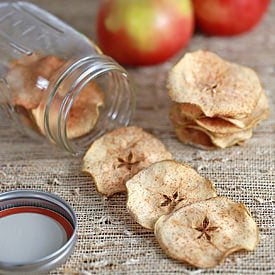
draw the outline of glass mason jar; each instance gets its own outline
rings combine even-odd
[[[0,105],[8,114],[16,124],[17,128],[31,136],[43,136],[60,147],[74,154],[82,154],[92,141],[105,132],[120,126],[124,126],[129,123],[135,107],[135,94],[133,85],[125,69],[108,56],[103,55],[92,41],[49,13],[32,4],[24,2],[1,2],[0,7]]]

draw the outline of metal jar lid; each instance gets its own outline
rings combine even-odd
[[[47,192],[32,190],[18,190],[7,192],[0,194],[0,274],[37,274],[47,272],[64,263],[71,253],[74,247],[76,241],[77,221],[76,216],[71,206],[64,200],[57,196]]]

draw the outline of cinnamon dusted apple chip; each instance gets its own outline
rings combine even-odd
[[[12,64],[9,70],[6,75],[6,79],[10,88],[11,92],[11,99],[14,105],[22,106],[27,109],[32,109],[36,108],[39,104],[42,97],[43,86],[42,88],[40,82],[47,81],[52,74],[62,65],[64,61],[59,58],[55,56],[49,55],[41,58],[37,55],[33,54],[32,56],[28,56],[27,58],[18,60]]]
[[[68,138],[71,139],[77,138],[86,134],[90,132],[94,127],[99,115],[99,107],[104,106],[104,94],[102,90],[98,87],[94,81],[90,81],[86,86],[85,85],[76,97],[75,94],[75,90],[71,93],[70,98],[72,98],[75,96],[72,106],[68,114],[66,128]],[[41,133],[45,135],[44,126],[44,110],[45,106],[44,102],[42,102],[37,108],[32,110],[32,113],[39,128]],[[57,98],[54,99],[56,105],[52,104],[52,108],[57,108],[57,110],[51,110],[52,121],[56,121],[58,118],[54,117],[59,115],[58,111],[64,97],[68,91],[67,90],[63,91],[63,90],[58,92]]]
[[[126,185],[128,193],[127,207],[130,213],[139,224],[148,229],[153,229],[155,223],[160,216],[167,214],[181,207],[197,201],[204,200],[216,196],[216,192],[211,182],[198,174],[194,169],[187,165],[171,160],[165,160],[153,164],[149,167],[140,172],[127,181]]]
[[[171,70],[168,76],[168,82],[169,94],[172,100],[179,103],[185,103],[194,104],[198,106],[206,116],[210,117],[219,116],[235,117],[246,116],[252,112],[258,102],[262,88],[258,76],[252,69],[233,63],[224,60],[215,54],[207,51],[199,51],[187,53]]]
[[[243,131],[243,129],[241,129],[235,125],[230,122],[218,117],[212,118],[206,117],[201,118],[195,119],[195,123],[202,128],[214,134],[229,135],[237,133]]]
[[[200,130],[192,128],[186,127],[177,127],[176,125],[175,129],[175,133],[177,137],[182,143],[192,145],[202,149],[209,150],[217,149],[219,147],[212,143],[210,136]]]
[[[244,118],[236,119],[238,118],[227,117],[221,116],[222,119],[228,121],[233,124],[240,128],[250,128],[255,126],[258,122],[267,118],[269,114],[269,106],[267,97],[263,89],[262,92],[258,102],[255,108],[250,115]]]
[[[241,144],[252,136],[252,129],[248,129],[231,134],[227,135],[223,134],[215,134],[199,126],[189,125],[185,127],[179,127],[174,130],[178,138],[184,143],[195,145],[204,149],[224,148],[229,147],[236,144]]]
[[[225,257],[234,252],[242,249],[250,251],[254,250],[259,240],[259,234],[257,226],[247,208],[242,203],[236,203],[225,197],[215,197],[210,199],[191,204],[180,208],[167,215],[161,216],[155,225],[155,235],[160,245],[166,254],[172,258],[189,263],[200,268],[208,268],[216,266],[223,261]]]
[[[211,132],[219,134],[229,134],[238,132],[252,127],[256,125],[259,121],[264,119],[268,117],[269,113],[269,108],[267,98],[263,91],[255,109],[248,117],[241,119],[236,119],[228,117],[214,117],[212,118],[204,116],[203,115],[196,118],[190,118],[190,120],[182,110],[181,104],[175,103],[171,106],[170,111],[170,118],[174,125],[180,126],[191,125],[198,125],[203,128]]]
[[[108,197],[116,193],[126,191],[126,181],[141,170],[158,161],[172,158],[171,153],[167,151],[162,142],[155,137],[139,128],[134,126],[119,128],[107,133],[95,141],[87,151],[83,159],[82,171],[89,173],[93,177],[97,190]]]
[[[195,125],[194,121],[183,115],[182,115],[179,104],[175,103],[170,107],[169,115],[170,119],[174,125],[182,126],[191,125]]]
[[[252,129],[247,129],[237,132],[230,134],[220,134],[211,132],[207,130],[202,127],[198,126],[188,126],[189,128],[196,129],[201,131],[209,136],[213,144],[220,148],[224,148],[229,147],[236,144],[242,144],[242,143],[252,137]]]
[[[179,109],[182,115],[187,118],[193,120],[202,116],[204,116],[204,115],[200,107],[196,105],[187,103],[178,103]]]
[[[104,106],[104,94],[98,87],[95,82],[89,82],[83,89],[76,98],[69,113],[67,123],[67,136],[71,139],[79,137],[88,133],[93,129],[99,115],[99,107]]]
[[[242,131],[242,129],[241,129],[232,123],[228,121],[218,117],[213,117],[213,118],[202,116],[194,119],[190,119],[184,115],[181,111],[180,106],[180,104],[175,103],[171,106],[169,116],[174,125],[179,126],[186,126],[190,125],[195,126],[199,126],[215,134],[224,134],[226,135]]]

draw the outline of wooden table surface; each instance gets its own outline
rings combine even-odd
[[[176,160],[189,164],[215,183],[218,193],[245,203],[248,207],[259,226],[261,238],[260,243],[255,252],[239,252],[231,256],[222,264],[216,268],[209,270],[196,269],[169,259],[159,248],[152,233],[141,228],[127,215],[125,207],[125,195],[119,195],[107,200],[101,197],[96,191],[88,176],[80,174],[80,160],[58,150],[48,143],[40,143],[22,135],[14,129],[7,118],[0,119],[0,192],[18,188],[36,188],[56,193],[68,199],[75,209],[79,219],[78,244],[72,256],[64,266],[52,272],[52,274],[123,274],[127,273],[142,274],[180,273],[187,274],[275,274],[274,222],[275,184],[275,1],[272,1],[269,11],[260,25],[248,33],[231,38],[211,37],[196,33],[186,48],[170,60],[157,66],[134,68],[126,68],[133,77],[137,88],[137,101],[136,112],[131,124],[142,127],[162,140],[171,152]],[[256,70],[268,95],[271,112],[270,117],[255,128],[253,137],[241,147],[236,146],[222,150],[208,152],[181,144],[176,138],[168,114],[171,102],[167,94],[166,84],[167,72],[185,52],[204,48],[210,50],[229,60],[251,67]],[[95,17],[100,0],[33,0],[30,1],[51,12],[78,30],[96,41],[95,30]]]

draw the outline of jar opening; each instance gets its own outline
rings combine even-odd
[[[90,144],[94,140],[105,132],[120,126],[124,126],[128,125],[133,113],[135,103],[133,85],[128,75],[124,69],[114,62],[111,58],[103,56],[95,56],[79,60],[73,64],[65,72],[58,80],[52,88],[50,97],[45,107],[44,120],[44,126],[47,136],[56,144],[70,152],[76,154],[82,154]]]

